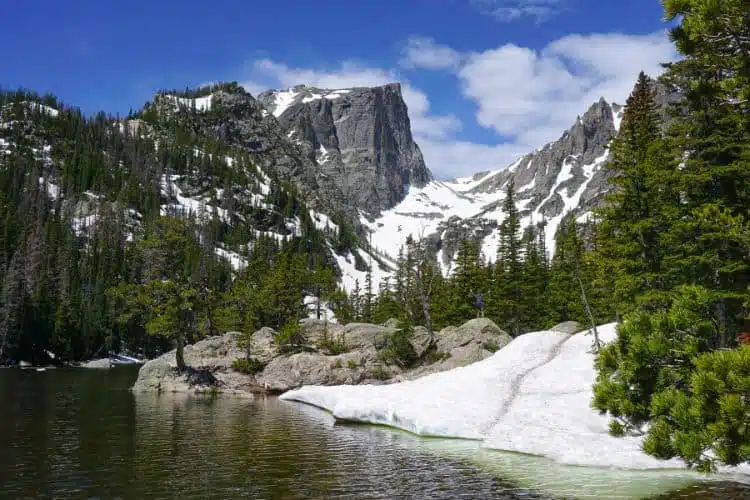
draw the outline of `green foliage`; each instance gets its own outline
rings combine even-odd
[[[299,352],[303,350],[307,347],[307,338],[301,326],[297,320],[293,320],[286,323],[277,333],[274,340],[278,347],[280,352],[287,353]]]
[[[556,250],[551,265],[546,293],[546,299],[548,310],[548,323],[554,324],[564,321],[573,320],[584,324],[588,322],[582,301],[578,279],[587,280],[586,271],[584,267],[584,260],[585,248],[576,223],[572,216],[567,216],[560,223],[556,236]]]
[[[601,350],[597,359],[597,379],[594,389],[593,407],[610,414],[624,425],[627,431],[638,430],[650,419],[652,398],[658,393],[676,387],[685,389],[693,369],[692,357],[707,350],[711,340],[716,334],[716,324],[711,315],[711,311],[715,298],[707,290],[696,286],[683,286],[678,289],[668,310],[651,313],[636,311],[625,316],[618,328],[617,340]]]
[[[403,368],[408,368],[414,366],[419,359],[410,341],[413,331],[411,327],[402,327],[390,335],[384,348],[379,351],[378,356],[380,360],[388,364],[393,364]]]
[[[651,410],[654,419],[644,444],[644,451],[659,458],[668,459],[677,456],[683,459],[687,464],[705,472],[714,471],[717,464],[737,465],[750,462],[750,429],[748,425],[750,406],[747,396],[750,389],[750,346],[742,346],[736,349],[705,353],[693,359],[694,369],[690,376],[689,388],[681,390],[672,387],[656,395],[652,401]]]
[[[612,420],[609,424],[609,433],[614,437],[622,437],[626,435],[625,426],[620,422],[616,420]]]
[[[253,103],[240,86],[230,83],[172,95],[202,96],[218,90],[235,95],[232,106],[214,106],[209,113],[185,107],[177,109],[167,101],[149,104],[141,113],[130,113],[130,118],[141,117],[141,121],[120,121],[100,113],[89,118],[49,96],[0,90],[0,143],[9,145],[0,156],[0,363],[8,359],[45,360],[44,350],[52,350],[60,360],[81,360],[111,350],[131,350],[150,357],[203,336],[230,330],[250,332],[264,325],[279,328],[289,319],[305,316],[304,295],[324,297],[334,281],[328,243],[339,236],[317,230],[295,188],[278,180],[272,168],[259,171],[242,130],[233,126],[234,119],[251,117]],[[208,211],[201,215],[186,212],[173,204],[176,189],[205,200]],[[228,261],[214,253],[215,247],[234,252],[249,260],[245,272],[233,274]],[[299,222],[299,231],[293,235],[287,227],[290,217]],[[249,195],[264,193],[264,203],[248,202]],[[264,234],[271,231],[287,235],[283,242]],[[56,108],[60,113],[48,113],[36,102]],[[340,238],[354,243],[353,233]]]
[[[354,359],[350,359],[347,364],[348,368],[352,370],[356,369],[358,368],[358,364]]]
[[[258,373],[265,368],[265,364],[256,358],[238,358],[232,361],[232,369],[236,371],[244,374],[251,375]]]
[[[494,297],[496,297],[492,311],[499,320],[499,325],[515,336],[521,334],[525,302],[522,297],[523,289],[523,263],[520,218],[520,214],[516,205],[516,195],[513,181],[510,181],[506,189],[506,196],[503,202],[503,210],[505,217],[499,227],[499,242],[497,254],[497,264],[495,272],[495,282]]]
[[[390,378],[390,372],[382,365],[378,364],[373,367],[371,371],[372,377],[378,380],[386,380]]]
[[[482,345],[483,349],[493,353],[497,352],[500,348],[498,344],[496,342],[492,341],[484,341]]]
[[[436,363],[450,358],[451,354],[447,352],[438,351],[436,347],[427,351],[422,357],[421,362],[427,365]]]
[[[610,205],[603,210],[601,253],[605,268],[614,274],[614,294],[619,311],[630,311],[618,329],[618,340],[599,352],[593,406],[610,414],[615,419],[610,430],[617,434],[631,432],[650,422],[643,448],[649,454],[662,459],[677,457],[702,471],[714,470],[717,464],[735,465],[750,462],[747,396],[750,385],[747,347],[734,348],[746,318],[750,265],[750,81],[747,69],[750,50],[750,10],[744,0],[663,0],[666,18],[678,21],[670,34],[684,58],[669,65],[661,81],[679,90],[684,97],[665,136],[661,136],[648,83],[643,74],[626,108],[621,134],[613,146],[612,166],[619,189],[610,196]]]
[[[337,355],[345,353],[350,350],[346,343],[344,338],[337,339],[331,338],[325,338],[319,342],[319,347],[322,349],[327,350],[330,355]]]
[[[345,291],[341,289],[336,289],[328,295],[328,306],[340,323],[347,324],[355,320],[355,313],[350,300]]]
[[[603,219],[599,251],[601,258],[607,262],[612,271],[614,300],[621,315],[638,305],[647,309],[664,305],[663,293],[669,285],[663,264],[665,250],[669,248],[663,237],[673,208],[679,201],[669,181],[676,170],[676,162],[671,161],[661,135],[661,121],[657,112],[653,83],[641,72],[633,92],[627,100],[619,135],[613,141],[610,159],[606,166],[612,173],[613,184],[617,187],[607,197],[607,205],[597,213]]]
[[[332,368],[335,369],[341,369],[342,367],[342,363],[340,359],[336,359],[332,365]]]

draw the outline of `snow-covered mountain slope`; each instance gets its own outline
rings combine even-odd
[[[460,241],[469,237],[481,238],[484,257],[493,261],[497,251],[499,223],[506,217],[501,208],[508,183],[513,181],[522,218],[522,228],[545,221],[547,249],[553,252],[555,232],[566,213],[574,212],[583,221],[608,189],[607,172],[603,167],[608,157],[610,141],[616,133],[622,116],[622,106],[608,103],[602,99],[591,107],[583,116],[577,118],[573,126],[556,141],[519,159],[507,168],[449,181],[433,181],[422,187],[410,187],[406,198],[399,204],[375,218],[362,217],[362,221],[372,232],[373,246],[392,257],[396,256],[409,235],[428,238],[445,272],[449,271]]]
[[[372,256],[357,243],[340,244],[342,216],[334,193],[326,189],[332,184],[316,183],[315,160],[306,159],[300,149],[287,139],[274,116],[263,117],[264,109],[257,100],[236,86],[225,86],[183,93],[161,92],[136,115],[120,120],[110,120],[99,124],[105,135],[110,134],[126,146],[99,149],[91,163],[122,177],[137,172],[141,195],[124,206],[119,195],[99,185],[81,191],[66,185],[63,176],[66,143],[55,135],[51,120],[73,119],[67,109],[63,118],[58,118],[64,108],[56,109],[51,102],[22,101],[0,106],[0,159],[13,161],[20,155],[34,160],[38,170],[39,192],[44,193],[49,211],[60,211],[77,237],[91,242],[109,220],[122,228],[126,241],[132,241],[144,224],[145,214],[152,218],[156,209],[162,215],[193,218],[204,228],[209,226],[215,253],[237,271],[245,269],[250,251],[262,237],[281,242],[316,233],[312,239],[322,242],[327,262],[338,270],[340,282],[349,290],[364,285],[367,266],[372,265],[374,278],[379,282],[384,272],[379,263],[382,257]],[[132,141],[139,141],[139,156],[120,153],[132,147]]]
[[[507,167],[445,182],[433,181],[424,186],[410,186],[405,199],[395,206],[379,214],[362,214],[361,220],[372,233],[372,245],[394,258],[409,235],[425,237],[445,273],[449,272],[460,242],[468,238],[480,238],[485,259],[495,259],[498,243],[498,227],[506,215],[500,210],[508,183],[512,181],[517,195],[517,204],[522,216],[522,227],[544,223],[547,251],[553,255],[555,233],[564,217],[571,212],[581,224],[591,217],[592,209],[601,206],[606,194],[612,187],[609,181],[610,172],[605,168],[611,142],[620,129],[625,107],[601,99],[573,121],[572,126],[557,140],[518,159]],[[653,80],[655,100],[665,128],[672,119],[671,108],[680,98],[678,93]]]

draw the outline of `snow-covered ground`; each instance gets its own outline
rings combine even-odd
[[[307,308],[309,318],[316,319],[317,315],[318,299],[314,296],[308,295],[304,297],[304,302]],[[320,305],[321,313],[320,319],[326,320],[332,323],[338,323],[333,312],[328,306],[328,302],[321,301]]]
[[[686,469],[680,460],[660,461],[640,451],[641,438],[613,438],[608,433],[608,418],[591,409],[592,387],[595,377],[592,337],[587,331],[568,337],[558,332],[545,331],[521,335],[485,361],[407,382],[381,386],[308,386],[281,395],[282,399],[303,402],[328,410],[336,419],[386,425],[424,436],[437,436],[480,440],[482,450],[501,450],[544,458],[549,467],[555,467],[564,481],[569,469],[574,475],[579,466],[615,469],[619,471],[668,471],[668,476],[697,480],[702,476]],[[609,342],[616,337],[616,324],[608,324],[598,328],[602,340]],[[737,474],[735,478],[750,482],[750,466],[722,471]]]
[[[347,292],[352,292],[358,285],[361,293],[365,293],[365,282],[368,271],[360,271],[356,269],[356,261],[351,251],[345,256],[338,255],[329,244],[329,248],[335,260],[338,267],[341,271],[341,278],[340,283]],[[391,273],[381,268],[377,260],[364,251],[358,250],[360,256],[367,265],[371,265],[371,276],[373,293],[378,293],[380,282],[385,280]]]
[[[310,102],[320,99],[334,100],[352,91],[349,89],[323,89],[301,88],[294,87],[283,90],[274,91],[274,101],[275,107],[273,113],[274,117],[279,117],[293,104],[298,100],[304,103]]]
[[[184,98],[171,95],[165,95],[166,98],[174,102],[175,108],[178,110],[182,106],[192,109],[193,105],[197,111],[210,111],[212,105],[213,94],[196,98]]]
[[[505,198],[504,186],[490,192],[472,192],[471,190],[499,172],[492,171],[478,176],[445,181],[433,181],[421,188],[411,186],[405,199],[393,208],[384,212],[372,222],[363,216],[360,220],[372,232],[372,246],[395,260],[408,236],[425,237],[438,231],[438,227],[452,217],[463,219],[480,218],[501,222],[506,217],[499,203]],[[608,158],[608,150],[603,155],[581,168],[585,179],[574,192],[563,183],[573,177],[573,158],[568,159],[563,165],[547,198],[540,203],[534,211],[521,219],[522,228],[541,221],[543,217],[540,208],[558,193],[564,201],[564,207],[559,216],[546,219],[546,244],[551,256],[554,251],[554,239],[557,228],[566,214],[577,207],[583,194],[595,173]],[[494,260],[497,252],[498,241],[498,230],[483,238],[482,251],[486,259]],[[524,210],[531,200],[527,199],[518,202],[518,208]],[[507,168],[512,171],[520,165],[522,158]],[[520,189],[529,189],[534,183],[535,179]]]

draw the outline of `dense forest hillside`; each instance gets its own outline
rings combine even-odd
[[[51,97],[24,91],[0,91],[0,204],[2,227],[0,246],[0,360],[43,360],[50,352],[58,359],[79,359],[105,354],[110,349],[145,349],[147,354],[170,345],[161,336],[151,339],[148,332],[170,335],[169,326],[149,323],[174,314],[159,315],[160,299],[169,290],[135,290],[127,287],[149,284],[163,288],[165,283],[180,283],[181,300],[167,306],[180,309],[178,329],[186,329],[188,335],[206,334],[221,328],[280,323],[303,313],[303,299],[335,285],[334,251],[346,256],[357,240],[345,222],[308,208],[294,184],[283,180],[269,155],[278,154],[277,147],[261,145],[222,124],[238,124],[222,115],[236,110],[218,103],[210,110],[197,109],[177,93],[162,93],[141,112],[120,120],[100,114],[89,118]],[[263,310],[246,310],[254,300],[240,285],[252,282],[264,297]],[[240,303],[241,317],[226,318],[221,306],[228,300]],[[230,100],[236,85],[206,89]],[[141,306],[138,319],[133,315],[133,300]],[[283,289],[271,293],[275,279]]]

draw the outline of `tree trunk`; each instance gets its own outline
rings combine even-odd
[[[176,360],[177,370],[181,373],[185,371],[186,367],[184,359],[185,336],[182,330],[177,334],[176,344],[177,342],[176,351]]]
[[[601,344],[599,338],[598,331],[596,327],[595,319],[591,310],[587,297],[583,283],[580,277],[580,271],[578,271],[576,276],[580,289],[581,293],[581,297],[585,308],[586,313],[591,325],[591,328],[594,334],[595,340],[595,346],[597,353],[601,347]]]
[[[317,320],[321,320],[321,294],[322,294],[320,286],[317,286],[316,293],[316,316]]]

